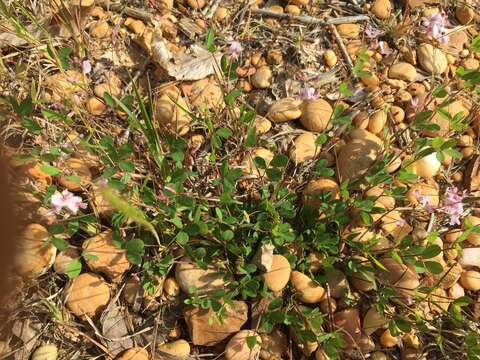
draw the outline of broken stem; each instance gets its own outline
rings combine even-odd
[[[267,16],[283,19],[288,19],[293,20],[304,23],[311,24],[317,24],[321,25],[336,24],[353,23],[361,21],[366,21],[370,19],[368,15],[361,15],[349,16],[334,18],[321,19],[309,16],[298,16],[290,14],[281,13],[277,13],[269,10],[261,9],[250,10],[253,15]]]

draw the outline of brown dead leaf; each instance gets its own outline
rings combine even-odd
[[[153,35],[151,46],[152,50],[152,55],[155,60],[169,75],[177,80],[200,80],[214,73],[218,69],[218,65],[222,56],[222,52],[211,53],[204,48],[196,44],[190,46],[190,54],[173,54],[168,47],[168,43],[163,37],[160,31],[156,30]]]
[[[111,304],[103,314],[100,321],[102,325],[102,332],[104,337],[107,338],[107,346],[110,352],[114,355],[116,355],[125,350],[134,346],[134,344],[131,338],[124,338],[129,335],[123,312],[121,307],[114,304]]]
[[[27,359],[30,358],[30,355],[35,346],[37,340],[41,333],[42,324],[39,320],[26,318],[28,319],[21,320],[17,320],[14,324],[11,332],[23,342],[23,346],[19,351],[15,352],[14,358],[17,360]]]

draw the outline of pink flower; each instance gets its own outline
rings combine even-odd
[[[434,210],[432,206],[430,206],[429,201],[430,199],[428,195],[424,195],[420,194],[419,190],[416,190],[414,194],[415,194],[415,198],[419,201],[426,211],[430,213],[434,212]]]
[[[450,217],[450,225],[460,225],[460,217],[464,210],[463,207],[463,199],[465,195],[465,191],[460,193],[456,187],[448,187],[445,192],[445,196],[442,202],[443,207],[440,209],[444,212]]]
[[[91,72],[92,68],[91,64],[88,59],[84,59],[81,64],[82,64],[82,70],[83,74],[87,74]]]
[[[61,193],[57,191],[52,195],[50,200],[54,213],[58,214],[64,209],[66,210],[68,215],[76,215],[79,209],[85,209],[87,206],[87,204],[83,202],[81,197],[75,195],[68,190],[65,190]]]
[[[241,43],[237,41],[233,40],[230,43],[229,51],[232,57],[234,58],[238,58],[240,55],[243,49]]]
[[[448,19],[446,15],[441,13],[433,13],[429,18],[425,18],[425,17],[421,19],[421,27],[422,31],[426,33],[430,39],[439,41],[440,43],[444,43],[448,42],[448,38],[445,35],[446,26],[449,25]]]
[[[380,50],[380,54],[384,55],[388,55],[392,53],[394,51],[388,47],[387,43],[383,41],[379,41],[378,43]]]
[[[315,94],[315,90],[313,87],[310,87],[306,88],[302,88],[298,94],[298,98],[302,100],[316,99],[317,97]]]

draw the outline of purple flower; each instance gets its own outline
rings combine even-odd
[[[450,225],[460,225],[460,217],[464,210],[463,207],[463,199],[465,195],[465,191],[460,193],[456,187],[449,187],[446,189],[445,196],[442,202],[443,207],[440,209],[444,212],[450,217]]]
[[[439,41],[440,43],[444,43],[448,42],[448,38],[445,35],[446,26],[449,25],[448,19],[446,15],[441,13],[433,13],[429,18],[425,18],[425,17],[421,19],[421,30],[427,34],[430,39]]]
[[[298,98],[302,100],[316,99],[317,97],[315,94],[315,89],[312,87],[305,87],[300,90],[298,94]]]
[[[233,40],[230,43],[229,51],[232,57],[234,58],[238,58],[240,55],[243,49],[241,43],[237,41]]]
[[[368,39],[375,39],[384,34],[384,32],[378,29],[374,28],[369,24],[368,24],[365,29],[365,34]]]
[[[81,64],[82,66],[82,70],[83,74],[87,74],[91,72],[92,68],[91,64],[88,59],[84,59]]]
[[[85,209],[87,206],[87,204],[83,202],[81,197],[75,195],[68,190],[65,190],[61,193],[57,191],[52,195],[50,200],[54,213],[59,214],[64,208],[67,212],[67,215],[76,215],[79,209]]]

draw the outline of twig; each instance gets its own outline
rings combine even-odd
[[[330,29],[334,36],[338,45],[339,46],[343,56],[344,57],[351,74],[353,75],[354,73],[354,66],[352,61],[344,44],[342,39],[335,26],[331,25],[330,24]]]
[[[210,17],[211,19],[219,6],[221,4],[222,0],[215,0],[210,7],[206,8],[203,12],[203,15],[210,19]]]
[[[125,6],[120,3],[113,3],[109,0],[97,0],[97,4],[99,5],[107,11],[112,10],[116,12],[123,13],[131,17],[142,20],[146,22],[152,22],[154,16],[150,13],[136,8]]]
[[[334,18],[321,19],[309,16],[299,16],[288,14],[282,13],[278,13],[271,11],[263,9],[250,10],[253,15],[267,16],[283,19],[288,19],[304,23],[321,25],[336,24],[353,23],[361,21],[366,21],[370,19],[368,15],[363,15],[349,16]]]

